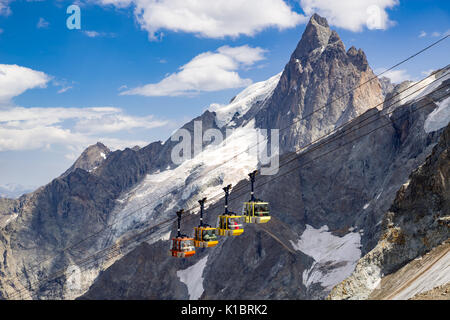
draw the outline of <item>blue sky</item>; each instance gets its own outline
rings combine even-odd
[[[180,0],[98,0],[76,1],[81,9],[81,30],[69,30],[66,25],[67,7],[75,2],[62,0],[42,1],[0,0],[0,184],[15,183],[26,185],[43,185],[67,169],[84,148],[98,140],[114,149],[149,143],[156,140],[166,140],[173,130],[201,113],[212,103],[225,104],[249,83],[264,80],[281,71],[299,40],[309,16],[315,11],[326,17],[333,29],[337,30],[347,48],[353,45],[364,50],[373,69],[381,71],[440,38],[450,30],[450,5],[448,1],[404,0],[352,0],[336,1],[314,0],[233,0],[208,2],[199,0],[199,6],[190,6]],[[394,81],[421,79],[426,72],[449,64],[450,39],[438,46],[402,66],[390,75]],[[368,8],[375,3],[378,9],[375,24],[367,20]]]

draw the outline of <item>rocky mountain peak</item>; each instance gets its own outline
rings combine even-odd
[[[329,28],[328,22],[327,22],[326,18],[322,17],[316,13],[315,13],[311,16],[309,24],[317,24],[323,27]]]
[[[90,172],[96,169],[106,158],[111,152],[109,148],[102,143],[98,141],[97,143],[86,148],[83,152],[75,162],[62,176],[65,176],[72,172],[78,168]]]
[[[291,59],[293,58],[303,60],[301,59],[307,56],[316,49],[320,48],[324,48],[329,42],[332,32],[328,24],[326,19],[316,14],[314,14],[307,25],[301,39],[296,48],[293,54]],[[336,36],[337,34],[333,35]]]
[[[369,109],[379,105],[383,98],[381,86],[370,68],[365,54],[361,49],[357,49],[353,46],[347,51],[337,32],[330,29],[326,19],[314,14],[311,18],[290,60],[285,67],[276,88],[268,101],[256,117],[257,126],[261,128],[290,128],[283,131],[280,137],[281,152],[296,150],[300,146],[309,143],[326,132],[364,113]]]
[[[367,70],[368,66],[369,67],[367,59],[365,54],[363,50],[362,49],[358,49],[358,50],[353,46],[347,51],[347,55],[352,63],[362,71]]]

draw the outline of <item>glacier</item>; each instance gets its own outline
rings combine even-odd
[[[306,228],[297,242],[290,241],[294,249],[302,252],[310,256],[315,260],[311,267],[303,272],[303,284],[307,287],[314,283],[319,283],[328,290],[351,274],[355,267],[361,255],[361,235],[357,232],[350,232],[342,237],[334,236],[325,225],[318,229],[306,224]]]

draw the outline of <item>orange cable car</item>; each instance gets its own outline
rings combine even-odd
[[[168,255],[179,258],[185,258],[193,256],[195,254],[194,239],[180,233],[180,229],[181,221],[181,216],[185,211],[182,209],[177,212],[178,219],[177,224],[178,228],[177,229],[177,237],[171,239],[172,243],[171,244],[171,248]]]
[[[198,201],[200,205],[200,222],[199,226],[194,228],[194,243],[195,247],[202,247],[204,248],[217,246],[218,242],[217,231],[218,229],[211,226],[203,223],[203,219],[204,205],[206,198],[204,198]]]

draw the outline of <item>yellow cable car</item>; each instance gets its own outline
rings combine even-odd
[[[199,226],[194,228],[194,243],[195,247],[204,247],[202,248],[213,247],[218,244],[217,229],[212,227],[209,225],[203,223],[203,219],[204,205],[206,198],[204,198],[198,201],[200,205],[200,222]]]
[[[177,237],[172,238],[171,248],[169,251],[169,255],[179,258],[185,258],[193,256],[195,254],[194,239],[187,236],[181,234],[180,229],[181,219],[181,215],[185,212],[182,208],[181,210],[177,211],[178,221]]]
[[[244,220],[244,217],[228,211],[228,201],[229,191],[232,185],[228,185],[228,186],[222,189],[225,191],[225,212],[223,215],[219,215],[218,218],[217,225],[220,236],[238,236],[244,232],[243,224]]]
[[[256,169],[255,171],[249,174],[251,182],[251,198],[249,202],[245,202],[243,206],[243,214],[246,223],[267,223],[271,219],[270,215],[269,207],[269,203],[255,198],[254,193],[254,186],[255,178],[257,171]]]

